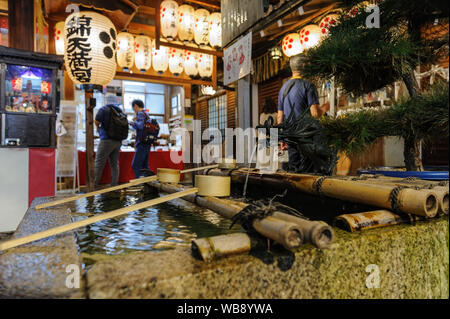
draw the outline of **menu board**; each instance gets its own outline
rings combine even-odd
[[[263,17],[264,13],[263,6],[263,0],[222,0],[221,3],[222,27],[222,35],[223,47],[225,47],[238,36],[243,34],[246,30]]]
[[[252,37],[252,33],[250,32],[228,48],[224,49],[224,84],[227,85],[240,79],[250,73],[251,69]]]

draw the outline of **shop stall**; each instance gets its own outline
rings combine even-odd
[[[0,232],[11,231],[15,230],[31,202],[37,197],[55,195],[55,147],[56,143],[55,130],[56,113],[59,101],[59,86],[58,73],[63,63],[62,58],[57,56],[14,49],[0,46],[0,181],[0,203],[9,209],[0,211]]]

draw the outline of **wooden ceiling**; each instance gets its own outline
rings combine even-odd
[[[115,25],[118,31],[126,29],[132,33],[138,34],[143,33],[151,37],[155,37],[155,9],[160,1],[156,0],[44,0],[44,6],[46,18],[55,21],[63,21],[70,13],[66,12],[67,5],[72,4],[80,5],[84,8],[93,8],[103,12]],[[195,8],[203,7],[211,12],[216,11],[220,11],[220,0],[174,0],[180,4],[188,3]]]

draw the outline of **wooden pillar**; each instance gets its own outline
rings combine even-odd
[[[160,18],[161,16],[160,10],[161,10],[160,6],[161,2],[160,0],[156,0],[155,3],[155,49],[158,50],[159,50],[160,44],[161,24]]]
[[[9,43],[9,47],[19,49],[31,51],[35,51],[35,30],[34,7],[34,0],[8,0],[8,5]]]
[[[95,105],[95,101],[93,98],[93,89],[89,88],[85,88],[85,102],[86,106],[85,113],[86,119],[85,123],[86,129],[86,177],[87,191],[90,192],[94,190],[94,140],[93,133],[94,135],[93,123],[94,121],[93,112]]]

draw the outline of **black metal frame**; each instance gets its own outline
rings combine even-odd
[[[60,85],[58,77],[58,72],[62,67],[64,62],[61,56],[40,53],[21,50],[0,46],[0,148],[11,147],[21,148],[34,147],[48,147],[52,148],[56,147],[55,125],[56,121],[56,113],[59,109],[60,97]],[[10,112],[6,111],[6,64],[11,64],[51,69],[53,74],[52,109],[52,114],[38,114],[19,112]],[[23,142],[19,145],[7,146],[5,142],[6,138],[10,138],[15,136],[7,136],[10,131],[14,132],[10,134],[18,134]],[[24,127],[15,127],[21,123]]]

